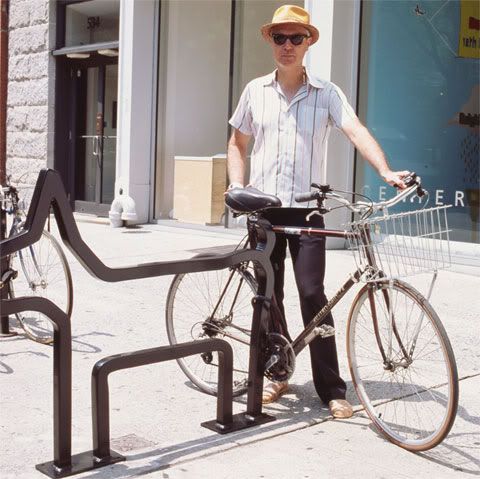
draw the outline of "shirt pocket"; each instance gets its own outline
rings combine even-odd
[[[324,135],[328,122],[329,116],[328,109],[324,108],[316,107],[313,105],[307,105],[298,112],[297,124],[305,140],[316,138]]]

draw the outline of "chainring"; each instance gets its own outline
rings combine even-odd
[[[265,359],[265,369],[264,373],[265,377],[271,381],[280,382],[286,381],[292,376],[295,369],[296,359],[295,353],[290,343],[286,337],[278,333],[268,333],[266,338]],[[273,364],[268,364],[273,362]]]

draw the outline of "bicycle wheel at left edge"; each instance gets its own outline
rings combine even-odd
[[[11,258],[11,268],[19,273],[15,279],[10,281],[9,293],[11,297],[36,296],[48,299],[54,303],[70,317],[73,306],[73,292],[71,272],[64,253],[55,238],[48,231],[43,231],[40,240],[32,245],[15,253]],[[41,313],[32,311],[24,311],[15,316],[29,338],[41,344],[51,344],[53,340],[53,325],[49,318]]]
[[[178,343],[215,337],[223,339],[230,343],[234,352],[233,395],[237,396],[247,391],[250,344],[250,331],[253,311],[252,300],[257,290],[257,283],[244,264],[236,268],[183,274],[179,274],[174,277],[167,297],[166,312],[166,325],[169,342],[173,345]],[[218,375],[218,353],[214,352],[180,358],[177,362],[182,370],[195,386],[205,393],[216,395]]]

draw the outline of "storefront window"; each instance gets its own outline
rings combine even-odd
[[[230,2],[218,2],[214,0],[161,1],[158,79],[159,90],[158,99],[157,163],[156,168],[155,217],[160,218],[174,218],[180,221],[195,223],[219,223],[224,213],[223,194],[226,187],[226,168],[225,149],[227,134],[227,108],[228,102],[231,6]]]
[[[198,223],[225,223],[224,193],[226,186],[226,152],[230,111],[235,108],[245,85],[254,78],[268,74],[275,68],[269,45],[261,38],[260,27],[271,20],[274,11],[283,3],[279,0],[264,0],[260,2],[222,0],[179,0],[161,2],[158,78],[159,85],[155,211],[155,218],[174,218],[180,221]],[[231,221],[228,226],[235,226],[235,222]],[[296,1],[299,6],[304,3]]]
[[[378,1],[363,2],[362,23],[359,114],[384,149],[394,170],[410,169],[420,175],[429,193],[429,206],[452,204],[449,219],[452,230],[451,240],[480,243],[479,193],[480,181],[479,173],[480,35],[480,3],[471,1]],[[394,194],[393,189],[385,185],[365,162],[357,158],[356,173],[356,189],[364,192],[375,200]],[[404,203],[403,209],[413,207]]]

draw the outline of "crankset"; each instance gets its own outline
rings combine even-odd
[[[278,333],[269,333],[266,338],[265,357],[265,367],[264,374],[270,381],[286,381],[292,376],[295,369],[296,358],[295,353],[290,343],[286,337]]]

